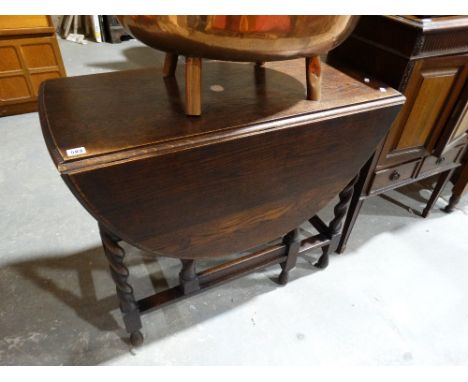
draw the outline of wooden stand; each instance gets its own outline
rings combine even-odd
[[[190,57],[186,57],[185,68],[185,113],[190,116],[200,116],[202,107],[201,95],[202,91],[202,58]],[[306,58],[306,88],[307,94],[306,99],[316,101],[320,100],[321,92],[321,84],[322,74],[320,56],[316,56]],[[163,69],[163,78],[174,77],[177,67],[178,55],[174,53],[166,53]],[[264,67],[265,62],[255,62],[255,69]]]
[[[39,106],[43,133],[52,158],[68,187],[99,224],[103,244],[117,292],[126,328],[134,345],[142,342],[140,315],[254,271],[278,264],[282,267],[278,282],[285,285],[298,257],[321,247],[322,255],[316,266],[323,269],[328,265],[330,253],[334,252],[341,235],[341,225],[350,201],[356,174],[383,138],[405,99],[391,88],[384,94],[378,90],[379,82],[373,88],[327,65],[322,66],[324,84],[320,102],[309,102],[302,97],[307,86],[304,76],[304,60],[270,63],[253,71],[248,65],[219,62],[207,64],[203,73],[207,83],[218,84],[223,91],[202,90],[205,105],[209,105],[209,111],[199,118],[186,118],[176,80],[165,78],[155,68],[69,78],[65,80],[46,82],[41,89]],[[178,286],[136,301],[130,284],[119,239],[151,254],[178,258],[182,264]],[[196,271],[199,259],[217,259],[240,253],[248,254],[203,271]],[[339,202],[334,210],[335,218],[327,225],[316,215],[339,193]],[[299,227],[308,220],[319,233],[303,239],[299,235]],[[186,76],[195,79],[200,73],[199,59],[189,59]],[[164,75],[171,77],[174,73],[176,56],[166,60]],[[192,99],[193,109],[199,104]]]

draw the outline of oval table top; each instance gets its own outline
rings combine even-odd
[[[304,100],[303,60],[266,63],[266,68],[254,69],[253,65],[218,62],[206,62],[203,91],[205,111],[202,117],[185,117],[179,90],[180,78],[164,80],[158,68],[109,73],[47,81],[42,85],[39,100],[42,129],[50,153],[61,175],[75,196],[92,215],[111,232],[133,245],[156,254],[181,258],[205,258],[237,253],[281,237],[314,215],[344,188],[369,158],[389,128],[404,100],[402,94],[371,79],[365,82],[362,74],[347,74],[324,64],[321,102]]]

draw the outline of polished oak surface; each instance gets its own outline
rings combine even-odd
[[[368,84],[325,65],[322,102],[309,102],[296,95],[305,93],[305,83],[302,79],[303,60],[267,65],[254,71],[251,65],[213,62],[206,65],[205,90],[207,110],[203,117],[191,119],[180,113],[181,103],[176,80],[164,81],[156,68],[47,81],[42,88],[40,96],[40,114],[45,139],[54,160],[66,183],[87,210],[108,230],[129,243],[152,253],[186,259],[207,258],[241,252],[283,236],[314,215],[350,182],[384,136],[404,100],[398,92],[374,82]],[[65,150],[84,146],[86,154],[68,157]]]
[[[306,91],[302,59],[288,62],[266,63],[264,68],[253,68],[253,64],[244,64],[217,62],[207,62],[204,78],[203,95],[205,102],[205,114],[200,118],[187,118],[183,113],[183,76],[165,80],[160,74],[162,69],[156,68],[67,78],[66,80],[48,81],[44,84],[40,102],[43,115],[47,117],[46,132],[54,143],[54,160],[65,169],[87,165],[85,158],[90,158],[90,163],[100,162],[100,157],[111,154],[118,158],[136,155],[134,150],[144,147],[148,150],[156,144],[160,148],[170,149],[173,145],[196,140],[201,142],[220,135],[228,137],[234,129],[244,128],[243,134],[261,125],[263,130],[284,123],[293,117],[300,123],[319,118],[324,118],[337,109],[346,112],[344,108],[369,109],[364,103],[369,101],[391,103],[399,93],[379,82],[364,83],[362,75],[358,80],[324,64],[323,94],[320,102],[310,102],[302,98]],[[86,146],[85,155],[68,157],[65,150]]]

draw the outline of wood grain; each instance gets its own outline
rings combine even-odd
[[[43,115],[47,115],[49,126],[60,126],[60,132],[45,131],[55,143],[54,161],[65,170],[139,155],[152,151],[152,147],[158,146],[158,151],[193,140],[205,141],[214,136],[223,134],[229,136],[233,130],[242,128],[242,134],[250,133],[261,125],[263,129],[279,126],[292,117],[298,123],[322,119],[339,112],[346,114],[372,109],[376,105],[384,106],[398,101],[399,93],[378,81],[365,84],[362,75],[358,80],[327,65],[322,65],[322,97],[320,102],[311,102],[305,99],[304,60],[293,60],[286,62],[266,63],[264,68],[258,68],[262,75],[253,69],[252,64],[242,64],[205,61],[202,94],[204,101],[204,113],[202,118],[188,118],[184,113],[183,87],[184,81],[184,71],[177,72],[176,80],[162,78],[161,69],[155,68],[66,78],[59,81],[48,81],[44,84],[40,101]],[[86,145],[86,155],[68,158],[65,150]],[[220,85],[223,90],[219,92],[210,89],[211,85]],[[384,93],[378,90],[382,86],[389,90]]]
[[[176,98],[175,82],[169,84],[149,69],[47,81],[42,87],[40,97],[40,115],[46,143],[65,181],[78,199],[99,222],[127,242],[149,252],[185,259],[209,258],[240,252],[281,237],[311,217],[343,189],[359,170],[384,135],[405,99],[391,88],[385,93],[325,65],[322,102],[304,101],[305,84],[297,80],[304,68],[302,59],[293,65],[275,66],[288,69],[259,68],[266,76],[255,76],[252,65],[217,63],[207,63],[204,78],[209,83],[223,85],[224,93],[206,91],[205,113],[197,119],[185,117],[181,100]],[[66,149],[85,146],[87,152],[79,158],[66,157]]]
[[[202,92],[201,90],[202,74],[202,59],[195,57],[186,57],[185,68],[185,113],[190,116],[201,116],[201,104],[202,100],[201,96]]]

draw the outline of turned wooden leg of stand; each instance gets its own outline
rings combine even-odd
[[[435,204],[443,189],[453,173],[454,169],[447,171],[440,174],[433,192],[432,193],[430,198],[425,208],[422,213],[422,215],[424,218],[428,216],[431,210]]]
[[[111,275],[116,285],[117,295],[120,303],[120,307],[127,332],[130,334],[130,341],[133,346],[138,346],[142,344],[144,339],[140,330],[142,326],[139,309],[133,293],[133,289],[128,282],[129,272],[123,261],[124,260],[125,252],[118,244],[119,239],[110,233],[106,231],[104,227],[100,226],[100,234],[106,257],[108,259]]]
[[[163,76],[166,77],[173,77],[175,76],[175,72],[177,67],[178,55],[174,53],[166,53],[165,58],[163,69]]]
[[[186,57],[185,70],[186,110],[186,115],[197,116],[201,116],[201,78],[202,62],[201,58],[191,57]]]
[[[258,61],[254,64],[258,67],[263,67],[265,63],[266,62],[260,61]]]
[[[287,254],[287,258],[285,262],[281,263],[282,270],[278,280],[279,284],[284,285],[288,283],[289,277],[289,271],[295,267],[300,246],[299,229],[295,229],[286,235],[283,241],[287,246],[288,250]]]
[[[320,100],[321,94],[321,62],[319,56],[314,56],[306,59],[306,77],[307,95],[307,99],[316,101]]]
[[[328,227],[330,239],[330,244],[322,248],[322,255],[315,266],[320,269],[325,269],[329,263],[329,254],[336,251],[341,239],[341,230],[344,218],[348,209],[358,177],[355,177],[343,190],[339,195],[339,201],[334,208],[334,219],[330,222]]]
[[[195,260],[181,260],[182,264],[182,268],[179,274],[180,286],[184,294],[188,294],[192,292],[196,291],[200,289],[199,281],[196,272],[196,264]]]
[[[315,267],[320,269],[324,269],[328,267],[329,263],[329,251],[330,246],[328,245],[323,247],[322,248],[322,254],[318,261],[314,264]]]
[[[339,201],[334,208],[334,219],[330,222],[329,227],[332,238],[340,234],[343,221],[349,206],[354,191],[354,187],[357,181],[358,177],[354,177],[348,184],[339,194]],[[335,251],[337,246],[338,242],[331,244],[332,251]]]

